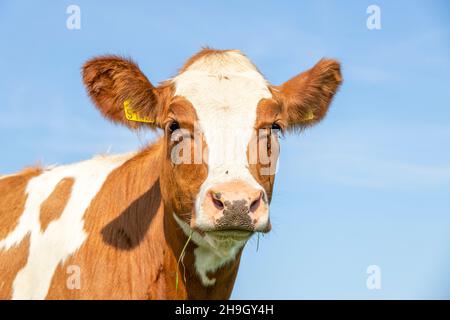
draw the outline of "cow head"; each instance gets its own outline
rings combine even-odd
[[[333,60],[321,60],[313,68],[296,76],[279,86],[270,85],[244,54],[234,50],[221,51],[205,49],[188,60],[177,76],[155,87],[148,80],[133,61],[113,56],[103,56],[88,61],[83,68],[83,79],[92,100],[106,118],[132,128],[144,127],[159,128],[164,131],[160,184],[165,205],[180,223],[200,233],[218,232],[222,234],[250,234],[254,232],[266,232],[270,230],[269,209],[279,148],[278,135],[284,132],[303,128],[316,124],[325,116],[329,105],[341,82],[339,63]]]

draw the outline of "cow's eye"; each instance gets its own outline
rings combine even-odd
[[[271,129],[274,130],[280,130],[281,132],[281,126],[277,123],[276,122],[272,124]]]
[[[177,121],[173,121],[169,124],[168,128],[171,133],[181,128],[180,127],[180,126],[178,122]]]

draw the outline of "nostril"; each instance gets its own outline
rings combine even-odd
[[[224,203],[223,205],[222,201],[218,200],[219,199],[212,198],[212,200],[214,204],[217,209],[222,210],[224,209]]]
[[[224,209],[224,204],[220,199],[220,194],[213,192],[211,192],[211,198],[213,203],[217,209],[222,210]]]
[[[259,207],[262,196],[262,192],[261,192],[258,198],[252,202],[249,209],[250,209],[250,212],[255,212],[258,208]]]

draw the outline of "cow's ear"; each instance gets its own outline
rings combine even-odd
[[[301,129],[305,127],[313,125],[323,119],[326,114],[333,97],[342,81],[340,69],[340,65],[336,60],[322,59],[312,68],[292,78],[280,86],[276,87],[276,92],[280,97],[286,116],[288,125],[288,129]]]
[[[92,59],[86,62],[82,69],[83,81],[90,97],[96,106],[106,118],[131,128],[136,128],[144,126],[156,127],[157,123],[157,116],[159,112],[158,96],[155,88],[137,66],[133,61],[116,56],[100,56]]]

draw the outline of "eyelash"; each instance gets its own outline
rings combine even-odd
[[[285,132],[283,128],[279,123],[275,122],[273,122],[270,128],[271,134],[274,130],[276,132],[279,139],[283,139],[284,138],[284,134]]]
[[[272,122],[271,129],[274,130],[279,130],[281,131],[282,129],[280,125],[278,123],[274,122],[273,124]]]

